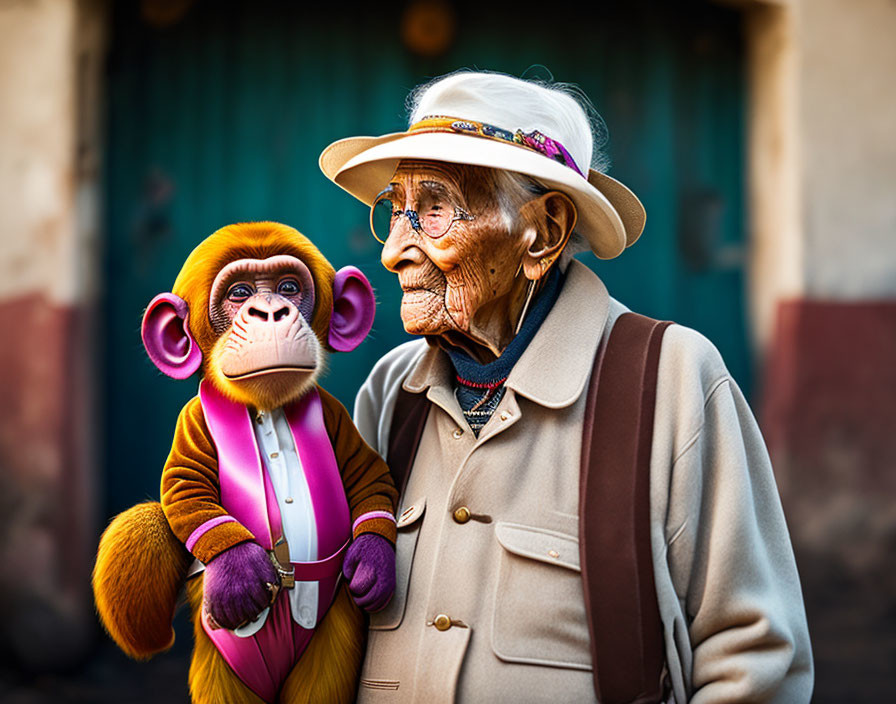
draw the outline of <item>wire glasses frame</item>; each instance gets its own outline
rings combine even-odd
[[[422,233],[432,239],[439,239],[447,233],[457,220],[470,221],[476,220],[474,216],[458,206],[453,206],[453,215],[449,218],[443,209],[427,208],[422,217],[417,210],[410,209],[404,210],[395,206],[387,191],[379,195],[371,207],[370,218],[371,232],[380,243],[384,244],[400,216],[407,217],[412,228],[418,233]]]

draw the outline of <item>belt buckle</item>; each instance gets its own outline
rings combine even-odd
[[[290,561],[289,550],[287,542],[282,536],[275,544],[273,550],[269,553],[272,562],[280,577],[282,588],[289,589],[294,588],[295,582],[294,568]]]

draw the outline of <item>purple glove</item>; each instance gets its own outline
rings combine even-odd
[[[266,551],[252,540],[235,545],[222,552],[210,561],[206,567],[204,581],[204,593],[205,607],[213,623],[228,629],[233,629],[253,619],[270,604],[274,593],[268,584],[279,586],[279,577]]]
[[[357,605],[370,612],[379,611],[387,605],[394,592],[396,583],[395,568],[395,551],[390,542],[381,536],[373,533],[364,533],[354,540],[347,551],[343,566],[343,574],[349,583],[348,587]]]

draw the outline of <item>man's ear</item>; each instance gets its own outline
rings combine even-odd
[[[199,369],[202,359],[202,352],[189,330],[188,323],[189,313],[186,301],[171,293],[163,293],[156,296],[147,307],[143,318],[141,334],[146,352],[157,368],[165,374],[176,379],[186,379]]]
[[[558,257],[568,242],[576,224],[577,212],[575,205],[567,195],[558,191],[551,191],[527,203],[521,208],[521,214],[527,224],[524,233],[527,244],[527,250],[523,256],[522,264],[525,277],[531,280],[538,280],[548,272],[552,264]]]
[[[355,349],[364,339],[371,329],[375,314],[375,297],[370,283],[360,270],[352,266],[347,266],[336,272],[333,287],[333,309],[329,326],[328,344],[334,351],[345,352]]]

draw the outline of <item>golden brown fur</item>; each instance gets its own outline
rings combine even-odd
[[[127,510],[114,519],[102,537],[93,580],[98,612],[107,631],[124,652],[135,659],[144,660],[170,647],[175,640],[171,624],[179,593],[192,558],[171,531],[158,502],[146,502]],[[343,583],[305,652],[283,685],[279,700],[282,704],[347,703],[354,701],[364,650],[364,616],[352,600]],[[263,704],[263,700],[246,687],[232,671],[205,632],[200,621],[203,591],[202,575],[187,580],[185,587],[194,631],[194,647],[189,674],[189,685],[193,704]]]
[[[174,633],[171,625],[180,590],[193,557],[172,532],[158,501],[139,504],[118,515],[110,524],[101,538],[93,578],[96,607],[102,622],[112,638],[127,655],[139,660],[144,660],[171,647],[174,641]]]
[[[297,257],[307,264],[314,280],[316,303],[311,325],[320,340],[327,340],[333,301],[332,286],[336,271],[307,237],[292,228],[275,222],[256,222],[230,225],[215,232],[196,247],[187,258],[171,291],[187,302],[190,311],[189,328],[204,354],[210,354],[218,336],[212,328],[208,315],[208,301],[215,275],[228,263],[242,259],[263,259],[280,254],[288,254]]]
[[[205,632],[201,623],[201,614],[203,594],[203,575],[189,579],[186,585],[187,599],[191,609],[191,618],[194,634],[194,648],[188,677],[192,703],[197,704],[218,704],[224,702],[231,704],[264,704],[263,700],[255,694],[236,676]]]
[[[339,590],[325,618],[318,627],[304,654],[284,683],[278,700],[283,704],[324,704],[354,701],[364,649],[364,639],[357,636],[364,630],[363,615],[351,599],[343,584]],[[189,579],[186,588],[188,600],[191,607],[194,630],[194,652],[189,675],[190,692],[194,704],[263,704],[263,700],[254,694],[236,677],[203,629],[199,618],[202,599],[202,576]]]
[[[343,582],[325,618],[318,627],[307,649],[284,683],[280,697],[282,704],[299,704],[341,702],[354,702],[365,646],[365,630],[364,615],[351,598]]]
[[[194,628],[194,647],[189,676],[190,693],[195,704],[258,704],[263,702],[236,677],[203,629],[200,619],[203,606],[203,576],[186,580],[186,573],[193,559],[182,543],[196,526],[182,526],[167,519],[178,515],[176,506],[167,518],[158,502],[136,505],[113,520],[101,539],[93,581],[98,614],[114,641],[131,657],[144,660],[174,644],[172,620],[181,588],[185,586]],[[292,228],[276,223],[261,222],[226,226],[205,240],[188,256],[172,290],[189,305],[187,325],[203,353],[203,376],[236,401],[258,406],[257,399],[247,398],[219,374],[212,351],[218,337],[210,321],[208,307],[212,281],[224,265],[242,259],[263,259],[285,253],[301,259],[311,271],[315,287],[315,303],[311,326],[324,348],[328,338],[335,270],[310,241]],[[279,702],[347,703],[354,701],[364,646],[364,617],[342,585],[303,655],[281,687]],[[346,488],[350,506],[356,515],[375,510],[394,510],[396,495],[384,463],[361,439],[341,405],[321,390],[325,418]],[[196,398],[183,411],[177,427],[196,430],[187,437],[176,434],[168,464],[176,464],[173,492],[184,486],[206,488],[209,500],[203,506],[218,514],[217,457]],[[194,553],[207,562],[228,546],[215,545],[210,531],[194,545]],[[366,527],[394,541],[394,522],[368,521]],[[232,522],[218,528],[217,537],[226,536],[227,530],[249,532]],[[199,524],[208,519],[192,508],[189,515]],[[234,544],[248,538],[241,533],[233,539]],[[170,528],[184,532],[180,538]]]

